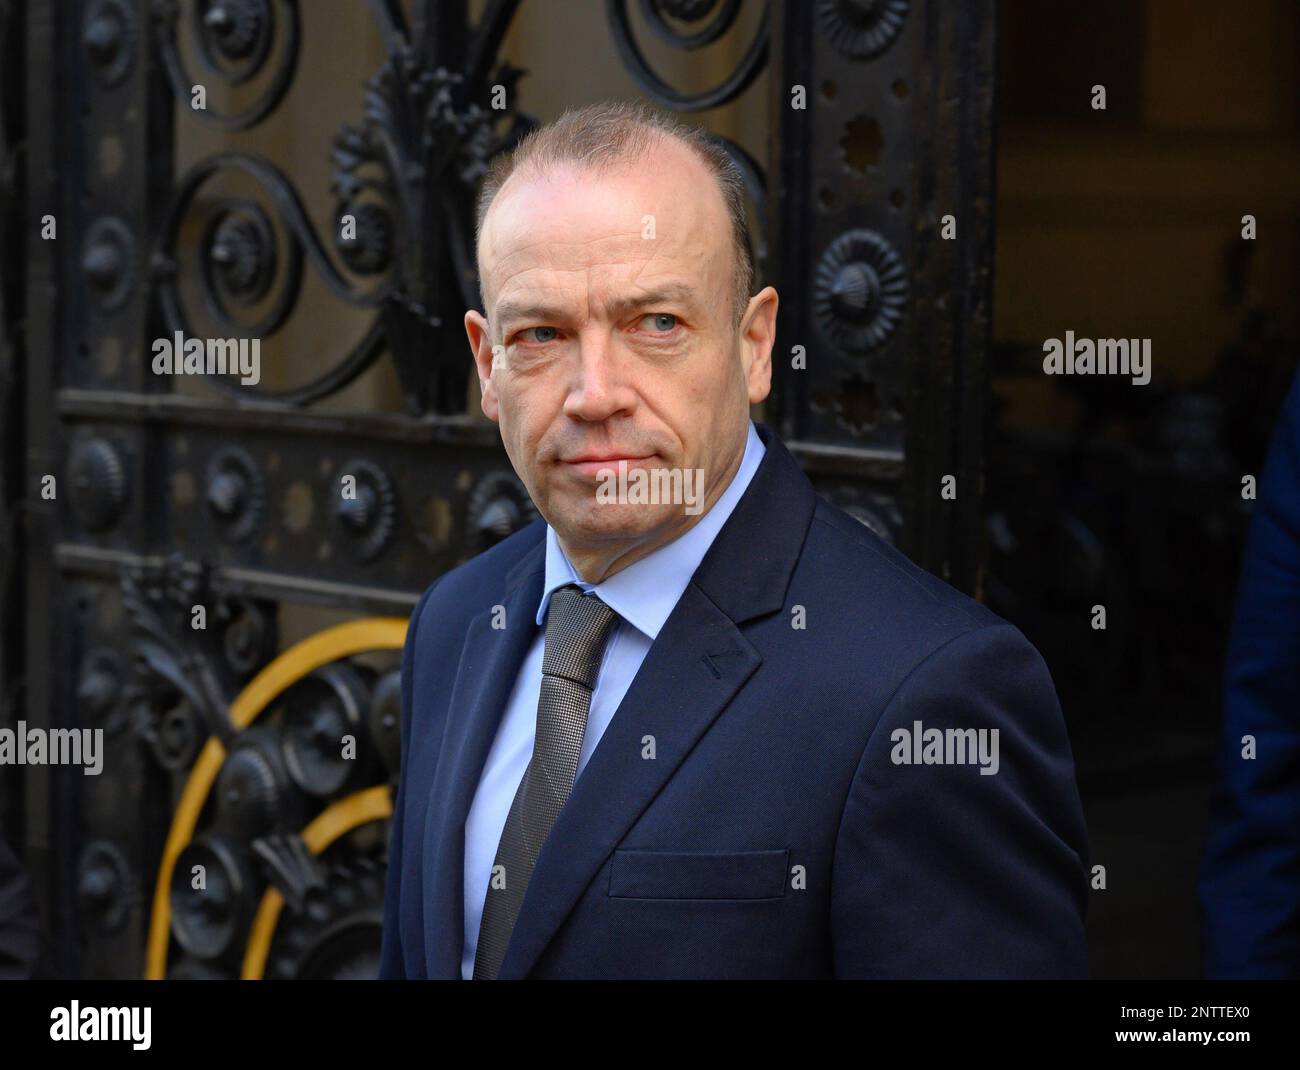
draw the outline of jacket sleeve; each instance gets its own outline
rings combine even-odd
[[[1015,627],[999,622],[950,639],[914,668],[896,690],[866,744],[845,803],[832,864],[831,936],[835,975],[858,978],[1034,978],[1086,976],[1087,841],[1070,744],[1050,674],[1040,655]],[[902,764],[918,755],[911,738],[918,734],[923,743],[931,729],[977,730],[952,738],[969,743],[979,757],[961,764]]]
[[[437,580],[424,592],[412,613],[405,638],[400,668],[401,719],[400,724],[401,759],[399,780],[392,814],[385,889],[380,963],[377,979],[405,979],[407,975],[401,939],[401,889],[403,866],[403,838],[407,755],[411,753],[412,703],[417,627],[426,603],[441,580]]]
[[[1198,883],[1203,914],[1205,973],[1212,978],[1300,978],[1300,474],[1300,379],[1296,379],[1286,400],[1258,486],[1258,497],[1247,540],[1225,664],[1223,717],[1218,762],[1218,784],[1211,801],[1205,854]]]

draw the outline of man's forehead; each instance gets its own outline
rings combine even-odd
[[[666,247],[676,243],[672,235],[664,235],[662,240],[647,240],[640,229],[623,233],[606,234],[575,241],[536,232],[516,232],[512,235],[502,235],[489,245],[489,263],[504,275],[527,268],[540,268],[568,272],[617,267],[664,254]]]
[[[513,306],[571,290],[599,300],[635,297],[638,293],[660,289],[675,280],[686,280],[697,295],[718,271],[718,251],[709,250],[707,235],[683,227],[678,234],[657,233],[652,241],[641,232],[607,235],[579,241],[554,240],[536,235],[511,243],[502,242],[497,257],[485,260],[484,269],[489,288],[488,300],[499,307],[508,300]]]
[[[619,237],[644,241],[649,220],[654,233],[664,235],[698,230],[707,224],[712,213],[720,223],[726,216],[716,185],[698,161],[680,156],[665,158],[658,156],[607,171],[562,164],[544,173],[513,174],[498,193],[487,213],[481,244],[483,252],[500,255],[516,247],[523,248],[538,237],[573,245]]]

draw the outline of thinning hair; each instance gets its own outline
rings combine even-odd
[[[559,118],[528,133],[512,150],[500,154],[491,161],[478,195],[475,234],[476,253],[489,207],[508,179],[517,172],[540,175],[557,166],[569,164],[603,174],[636,162],[665,139],[675,141],[693,151],[715,180],[730,219],[734,259],[732,300],[734,323],[739,324],[754,289],[755,271],[748,224],[746,191],[742,173],[730,154],[702,128],[690,126],[639,101],[607,101],[566,110]],[[480,293],[486,307],[480,269]]]

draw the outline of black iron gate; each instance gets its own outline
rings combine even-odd
[[[5,471],[18,492],[4,512],[5,592],[4,725],[104,729],[104,774],[33,765],[0,796],[0,818],[24,850],[64,973],[91,976],[366,976],[377,959],[385,823],[396,766],[396,657],[406,614],[430,580],[536,516],[490,425],[465,412],[470,363],[460,317],[478,303],[470,205],[487,161],[530,129],[529,76],[501,54],[520,0],[364,4],[386,58],[337,122],[327,188],[303,189],[281,160],[243,147],[294,88],[313,21],[343,9],[342,0],[53,0],[0,7],[9,70],[1,193],[16,241],[4,246]],[[681,112],[707,112],[760,92],[768,117],[766,160],[727,142],[750,180],[760,280],[782,294],[774,392],[765,412],[825,494],[961,588],[979,586],[981,445],[990,261],[992,0],[770,0],[735,68],[702,93],[675,88],[654,71],[640,41],[650,34],[692,53],[738,30],[741,0],[609,0],[591,16],[607,19],[622,62],[648,99]],[[260,344],[267,381],[245,384],[214,374],[197,388],[157,364],[159,352],[192,338]],[[276,347],[290,322],[337,304],[356,309],[357,336],[305,360]],[[350,386],[385,366],[396,378],[392,404],[340,405]],[[282,635],[286,605],[320,607],[341,620],[299,641]],[[222,148],[179,166],[176,145],[192,123],[227,132]]]

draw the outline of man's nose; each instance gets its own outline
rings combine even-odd
[[[579,357],[565,405],[565,414],[587,421],[601,421],[621,411],[629,410],[632,402],[632,392],[624,377],[624,369],[607,331],[583,332],[579,339]]]

